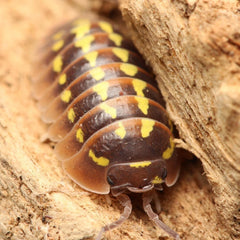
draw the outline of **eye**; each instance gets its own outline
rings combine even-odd
[[[167,170],[168,169],[164,168],[162,174],[162,179],[165,179],[167,176]]]
[[[108,174],[107,179],[107,181],[110,186],[113,186],[114,184],[114,183],[110,176]]]

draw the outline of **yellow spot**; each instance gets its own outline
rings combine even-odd
[[[63,63],[62,59],[63,58],[59,55],[55,57],[53,61],[53,71],[58,73],[61,72]]]
[[[111,119],[115,119],[117,115],[117,113],[116,109],[112,107],[107,105],[106,103],[103,103],[99,105],[101,109],[102,109],[108,114],[113,118]]]
[[[70,32],[73,34],[75,34],[75,38],[78,39],[76,38],[80,38],[87,34],[90,30],[90,22],[85,22],[85,23],[75,26],[77,27],[72,28]]]
[[[124,62],[127,62],[129,58],[129,51],[121,48],[113,48],[113,50],[112,50],[114,54]]]
[[[60,85],[64,85],[66,82],[67,81],[67,77],[65,73],[63,74],[61,74],[59,78],[58,82]]]
[[[64,90],[61,95],[61,100],[66,103],[68,103],[70,101],[71,97],[71,91],[69,90]]]
[[[115,130],[115,134],[116,134],[122,139],[125,137],[126,133],[126,131],[122,123],[120,121],[119,126],[120,127]]]
[[[138,71],[138,67],[134,65],[130,64],[121,64],[120,66],[120,70],[124,72],[125,74],[130,76],[134,76],[136,75]]]
[[[107,99],[108,95],[107,91],[108,93],[109,83],[107,82],[102,82],[98,84],[93,87],[93,89],[100,97],[101,95],[102,100],[105,101]]]
[[[163,181],[160,177],[159,179],[159,176],[155,176],[155,178],[151,181],[153,185],[154,184],[159,184],[163,183]]]
[[[61,39],[64,33],[63,29],[62,31],[60,31],[53,35],[52,38],[53,40],[57,40]]]
[[[88,24],[89,23],[90,24],[89,20],[85,19],[77,19],[73,21],[72,25],[75,26],[76,26],[84,24]]]
[[[141,136],[144,138],[148,137],[152,131],[155,123],[155,121],[151,119],[143,119],[141,120],[142,124],[141,131]]]
[[[93,51],[89,53],[85,55],[84,54],[85,59],[89,62],[90,66],[93,67],[96,65],[96,61],[98,54],[98,52],[97,51]]]
[[[79,128],[76,132],[76,137],[79,142],[82,143],[84,142],[84,134],[81,128]]]
[[[150,165],[151,163],[151,161],[141,161],[143,162],[138,162],[132,163],[131,162],[130,167],[138,168],[141,167],[146,167]]]
[[[144,90],[146,88],[147,84],[146,82],[135,79],[134,78],[132,82],[133,84],[134,90],[135,90],[138,96],[140,96],[144,97],[143,89]]]
[[[73,123],[75,119],[76,115],[73,109],[74,108],[70,108],[70,109],[67,114],[69,121]]]
[[[162,155],[163,159],[168,159],[172,156],[174,149],[175,146],[173,140],[171,136],[169,142],[170,142],[170,146],[164,151]]]
[[[85,53],[88,51],[89,51],[91,44],[94,40],[95,39],[93,35],[89,35],[76,41],[74,44],[76,48],[81,48],[84,54]]]
[[[93,78],[97,81],[98,81],[103,78],[104,78],[105,74],[105,73],[101,67],[96,67],[98,68],[94,68],[91,70],[89,72],[92,77]]]
[[[89,155],[92,159],[97,165],[102,166],[104,167],[109,165],[109,159],[108,159],[104,157],[96,157],[92,150],[89,150]]]
[[[105,32],[110,33],[114,32],[113,31],[113,29],[111,24],[107,22],[101,21],[99,23],[100,28]]]
[[[115,33],[111,33],[110,35],[109,33],[109,39],[113,41],[114,42],[116,46],[121,46],[121,45],[123,38],[121,35]]]
[[[64,44],[64,40],[59,40],[53,44],[52,49],[52,50],[56,52],[62,48]]]
[[[137,97],[136,95],[135,99],[138,103],[138,107],[142,112],[142,113],[146,115],[148,114],[149,102],[147,98],[141,97]]]

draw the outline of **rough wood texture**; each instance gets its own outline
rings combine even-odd
[[[217,210],[224,219],[225,226],[232,235],[240,236],[240,99],[240,6],[239,1],[209,0],[191,1],[187,0],[177,1],[137,0],[135,1],[121,0],[121,9],[124,19],[132,30],[132,36],[138,48],[153,68],[158,80],[160,88],[167,102],[167,109],[175,123],[183,140],[179,142],[181,146],[191,151],[202,161],[205,172],[214,192],[214,198]]]
[[[0,239],[7,240],[31,239],[43,240],[69,240],[92,239],[102,226],[117,219],[123,208],[112,197],[110,201],[104,197],[84,191],[67,178],[61,168],[61,164],[56,160],[50,143],[41,143],[40,138],[47,128],[40,120],[36,105],[31,95],[31,79],[39,72],[34,72],[34,61],[38,56],[35,51],[40,44],[42,39],[52,27],[84,13],[89,6],[79,2],[76,6],[76,1],[40,0],[42,1],[22,0],[21,4],[16,0],[2,2],[0,7],[1,25],[0,52],[0,190]],[[211,240],[216,239],[226,240],[235,239],[233,235],[223,227],[223,222],[216,211],[212,192],[202,172],[201,166],[198,161],[185,163],[178,183],[173,188],[165,188],[163,193],[159,194],[161,199],[162,209],[161,217],[164,222],[181,234],[182,239],[192,240],[201,239]],[[141,200],[135,199],[134,204],[134,210],[129,220],[116,230],[106,234],[106,239],[123,240],[133,239],[142,240],[168,239],[165,233],[154,226],[143,212],[141,206]],[[169,96],[169,110],[174,117],[173,99]],[[226,179],[227,184],[237,178],[233,175],[231,179]],[[164,51],[159,48],[159,56],[165,55]],[[189,131],[184,135],[194,138]],[[185,124],[175,117],[176,123]],[[182,54],[187,57],[186,50],[182,50]],[[223,163],[223,158],[219,158],[219,163]],[[170,60],[174,63],[173,57],[168,56]],[[210,60],[206,57],[203,64]],[[170,70],[169,76],[175,76]],[[197,140],[191,144],[197,146]],[[163,93],[167,97],[167,89]],[[216,180],[217,175],[211,177]],[[153,28],[152,34],[157,30]],[[151,40],[148,51],[150,52]],[[219,119],[224,119],[220,114]],[[186,75],[189,69],[185,69]],[[204,70],[205,76],[209,76]],[[235,203],[234,197],[231,203]],[[157,74],[163,66],[158,69]],[[186,79],[181,75],[181,79]],[[195,82],[198,87],[199,82]],[[171,93],[177,95],[175,91]],[[137,42],[140,47],[140,41]]]

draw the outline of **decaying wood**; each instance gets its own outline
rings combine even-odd
[[[237,40],[233,35],[230,42],[229,32],[235,25],[223,30],[224,38],[218,37],[222,35],[214,25],[204,25],[213,38],[209,38],[204,34],[190,34],[200,27],[197,16],[207,17],[211,12],[203,16],[201,8],[195,13],[194,8],[190,6],[181,14],[177,10],[189,5],[166,6],[161,15],[156,14],[162,9],[157,7],[153,10],[152,6],[143,1],[132,1],[132,6],[126,1],[121,4],[125,18],[135,22],[134,29],[145,36],[140,40],[137,33],[133,34],[135,41],[154,68],[155,72],[161,77],[161,88],[167,101],[169,112],[175,121],[188,148],[201,158],[215,192],[214,199],[211,189],[202,173],[201,165],[196,161],[185,163],[178,183],[173,188],[165,188],[160,197],[162,208],[161,219],[179,233],[183,239],[219,239],[223,240],[236,239],[232,233],[223,228],[223,221],[216,210],[215,198],[219,210],[221,206],[226,207],[224,214],[229,224],[233,213],[237,222],[238,215],[235,211],[237,185],[232,185],[227,189],[230,183],[235,183],[238,176],[236,159],[238,131],[233,127],[239,114],[237,88],[232,87],[234,91],[229,95],[229,90],[237,81],[238,72],[237,65]],[[51,143],[41,143],[40,138],[47,128],[40,120],[36,105],[31,95],[31,80],[38,72],[33,71],[34,60],[39,56],[35,51],[40,44],[42,39],[52,27],[82,14],[89,6],[76,7],[71,1],[45,0],[39,1],[25,0],[21,1],[13,0],[2,3],[0,8],[1,24],[0,55],[0,239],[25,239],[64,240],[91,239],[99,231],[100,227],[117,219],[123,209],[113,198],[109,199],[83,190],[72,182],[61,169],[61,165],[54,156]],[[129,220],[116,230],[106,234],[106,239],[135,239],[139,240],[168,239],[167,234],[156,228],[142,211],[141,200],[135,199],[134,210]],[[222,15],[224,24],[234,18],[230,8],[226,7],[227,19]],[[208,115],[205,119],[196,109],[195,98],[200,98],[201,111]],[[210,95],[199,97],[198,93],[201,88]],[[218,127],[226,124],[233,120],[231,128]],[[159,26],[154,24],[154,17],[158,17]],[[186,101],[185,106],[190,110],[185,111],[181,101]],[[171,24],[167,20],[167,16],[174,17]],[[156,40],[160,28],[163,36]],[[167,81],[173,82],[178,89],[170,86]],[[194,14],[197,14],[190,25],[188,22]],[[232,149],[222,149],[223,143]],[[194,96],[189,97],[190,90],[194,90]],[[234,109],[231,103],[236,95]],[[209,131],[208,140],[202,140]],[[231,226],[237,234],[236,224]],[[227,131],[231,131],[232,139],[228,136]],[[138,15],[141,11],[146,11],[143,16]],[[223,162],[226,174],[222,172]],[[152,19],[143,23],[142,19]],[[217,138],[217,143],[209,141]],[[184,92],[183,96],[179,95],[180,91]],[[227,152],[230,156],[226,162]],[[218,18],[212,18],[213,23]],[[163,28],[163,23],[169,23]],[[159,48],[152,48],[155,44]],[[210,100],[211,105],[205,103]],[[190,16],[184,19],[185,14]],[[203,100],[206,105],[201,105]],[[231,118],[232,113],[236,118]],[[160,20],[165,16],[166,20]],[[134,10],[130,19],[130,14]],[[211,82],[211,78],[216,82]]]
[[[201,159],[205,172],[214,192],[214,198],[217,210],[224,219],[225,226],[232,235],[240,236],[240,123],[240,17],[239,13],[240,7],[239,1],[215,0],[201,1],[173,1],[139,0],[135,1],[121,0],[121,8],[124,19],[132,30],[132,36],[138,48],[153,68],[157,76],[159,86],[167,102],[167,108],[170,115],[177,127],[184,142],[180,142],[181,146],[189,150]]]

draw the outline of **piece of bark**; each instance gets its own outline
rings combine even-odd
[[[57,161],[54,155],[51,143],[41,143],[40,138],[46,131],[47,126],[40,121],[39,112],[31,95],[31,80],[39,73],[34,71],[34,62],[38,57],[36,50],[41,44],[42,38],[48,34],[51,28],[77,16],[81,17],[89,6],[76,7],[71,1],[47,0],[36,1],[28,0],[22,0],[21,4],[16,0],[2,2],[0,9],[1,23],[0,54],[0,188],[0,239],[7,240],[17,240],[21,239],[30,240],[69,240],[92,239],[102,226],[117,219],[123,209],[113,197],[110,201],[103,196],[93,194],[83,190],[71,181],[62,170],[61,163]],[[202,173],[201,166],[198,161],[186,163],[183,167],[179,180],[176,185],[170,188],[165,187],[164,192],[159,194],[162,207],[161,219],[179,233],[183,239],[191,240],[200,239],[210,240],[214,239],[229,240],[231,235],[222,228],[223,222],[219,219],[214,205],[212,192]],[[123,240],[131,239],[142,240],[168,239],[167,234],[158,228],[148,219],[141,206],[141,199],[134,201],[134,210],[127,222],[117,229],[106,234],[106,239]]]
[[[203,163],[204,170],[212,187],[217,210],[224,220],[225,227],[232,236],[240,236],[240,17],[239,12],[240,8],[239,1],[209,0],[191,1],[187,0],[177,1],[135,0],[137,1],[121,0],[120,5],[123,17],[132,31],[132,37],[138,49],[146,58],[156,74],[160,89],[167,103],[167,109],[178,129],[182,140],[179,145],[195,154]]]

